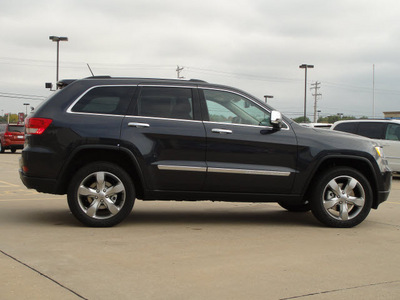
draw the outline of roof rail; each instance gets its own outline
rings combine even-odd
[[[208,83],[206,81],[198,79],[192,79],[188,80],[191,82],[195,82]]]
[[[58,81],[56,85],[57,85],[58,89],[60,89],[64,88],[68,85],[74,82],[75,81],[77,80],[75,79],[66,79]]]
[[[100,75],[98,76],[92,76],[84,78],[85,79],[107,79],[112,77],[108,75]]]

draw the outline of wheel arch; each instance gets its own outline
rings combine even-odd
[[[113,163],[125,170],[131,177],[135,185],[136,194],[137,198],[143,198],[144,192],[144,181],[140,166],[135,156],[129,151],[123,148],[110,146],[110,147],[85,146],[87,147],[81,147],[73,152],[64,165],[65,166],[60,173],[59,185],[57,188],[58,193],[65,194],[68,188],[69,180],[74,173],[84,165],[98,161]]]
[[[319,165],[316,168],[313,175],[307,183],[307,187],[304,194],[304,199],[308,199],[311,195],[313,186],[312,187],[312,183],[316,181],[321,175],[321,174],[334,167],[349,167],[359,171],[364,175],[370,184],[372,190],[373,196],[372,208],[376,209],[379,205],[378,200],[378,196],[377,181],[373,166],[371,162],[367,159],[362,157],[346,156],[333,156],[331,157],[327,157],[321,161]]]

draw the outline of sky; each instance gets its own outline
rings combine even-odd
[[[400,111],[400,2],[396,0],[342,0],[328,1],[306,0],[212,0],[193,1],[171,0],[158,1],[144,0],[0,0],[0,114],[23,112],[30,106],[34,107],[53,93],[45,87],[45,82],[56,82],[56,43],[49,40],[49,36],[68,36],[68,42],[60,42],[60,79],[77,79],[91,76],[87,63],[95,75],[132,77],[177,78],[176,66],[183,67],[180,75],[188,79],[193,78],[236,87],[262,99],[264,95],[273,95],[268,103],[292,119],[303,115],[305,80],[305,70],[298,67],[302,64],[315,65],[307,73],[307,116],[313,121],[315,90],[311,90],[312,84],[319,83],[317,106],[320,116],[342,114],[352,116],[383,117],[383,111]]]

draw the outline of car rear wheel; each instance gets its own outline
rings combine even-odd
[[[119,223],[129,215],[133,207],[135,199],[135,190],[131,179],[127,173],[120,167],[114,164],[103,162],[96,162],[82,167],[73,177],[68,190],[68,204],[71,211],[75,217],[85,225],[96,227],[108,227],[113,226]]]
[[[322,175],[316,184],[311,201],[311,208],[312,212],[317,219],[324,224],[333,227],[347,228],[355,226],[362,222],[369,214],[372,204],[372,192],[371,187],[368,181],[361,173],[354,169],[345,167],[339,167],[331,169]]]

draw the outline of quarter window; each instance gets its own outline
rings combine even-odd
[[[178,119],[182,119],[193,120],[193,111],[192,90],[189,88],[179,88],[157,87],[143,87],[138,100],[136,108],[136,115],[150,117],[154,117]]]
[[[357,123],[355,122],[351,122],[347,123],[340,123],[333,129],[340,131],[351,133],[356,133]]]
[[[371,122],[360,122],[358,128],[357,134],[370,138],[375,139],[383,139],[384,133],[384,129],[386,125],[385,123]]]
[[[266,126],[271,126],[269,112],[265,111],[251,101],[238,95],[229,92],[212,90],[204,90],[204,94],[210,121],[237,124],[257,125]]]
[[[71,110],[73,112],[93,113],[102,114],[125,115],[127,109],[135,88],[127,86],[116,86],[114,87],[98,87],[92,89],[88,92],[75,104]]]

